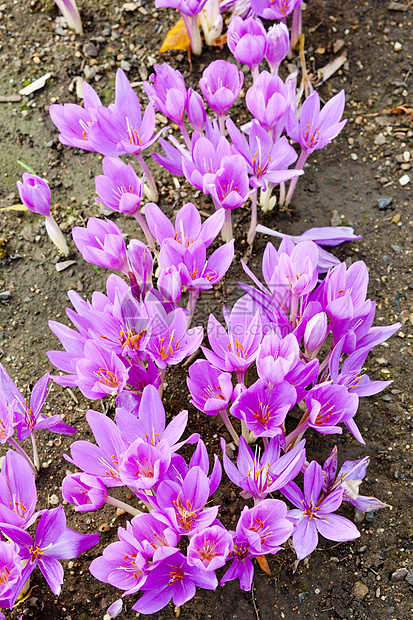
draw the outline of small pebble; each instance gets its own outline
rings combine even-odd
[[[367,595],[368,591],[368,587],[363,583],[359,581],[357,582],[356,582],[352,590],[352,594],[356,599],[361,600]]]
[[[49,499],[49,503],[52,505],[56,505],[59,504],[59,499],[57,495],[56,494],[52,494]]]
[[[379,200],[379,209],[382,210],[386,209],[386,208],[392,204],[393,200],[393,198],[389,197],[381,197]]]
[[[109,524],[105,523],[101,525],[100,524],[99,528],[98,528],[101,533],[110,531],[110,528]]]
[[[413,569],[410,569],[407,573],[405,577],[405,579],[409,585],[409,586],[413,587]]]
[[[304,593],[300,593],[298,597],[298,604],[301,605],[305,600],[305,599],[309,597],[309,593],[307,592],[302,592]]]
[[[402,251],[402,247],[396,244],[391,246],[392,248],[396,254],[400,254]]]
[[[400,568],[393,572],[390,579],[391,582],[394,583],[403,581],[408,573],[408,570],[405,568]]]
[[[404,186],[408,184],[410,182],[410,178],[409,175],[405,174],[399,180],[400,185]]]
[[[402,44],[399,42],[395,42],[394,45],[394,51],[397,52],[401,51],[402,49]]]
[[[132,67],[131,63],[125,60],[122,60],[120,64],[121,69],[126,72],[128,72],[130,71]]]
[[[5,290],[7,291],[0,292],[0,301],[7,301],[10,299],[11,295],[11,294],[10,290]]]
[[[356,161],[358,158],[357,154],[355,153],[351,153],[350,156],[352,160]]]

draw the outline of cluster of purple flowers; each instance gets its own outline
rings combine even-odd
[[[156,7],[171,6],[180,10],[189,33],[193,52],[201,53],[198,17],[209,45],[222,32],[222,11],[232,11],[227,40],[234,59],[251,67],[253,82],[244,95],[252,120],[240,129],[228,115],[244,87],[244,74],[235,64],[219,59],[207,66],[198,84],[201,94],[186,86],[183,76],[166,63],[156,66],[144,88],[149,102],[143,114],[139,100],[122,69],[117,71],[115,101],[106,108],[90,85],[84,83],[84,107],[72,104],[49,106],[61,143],[103,154],[103,174],[95,177],[97,199],[109,210],[134,216],[147,242],[133,239],[127,244],[119,227],[111,220],[90,218],[85,228],[74,227],[73,240],[86,262],[122,273],[108,276],[105,293],[96,291],[89,302],[73,291],[67,293],[74,309],[66,309],[73,328],[51,320],[50,327],[65,349],[48,352],[49,359],[62,373],[51,378],[60,385],[76,387],[90,400],[116,395],[115,420],[90,409],[86,417],[97,443],[76,440],[66,458],[77,470],[63,480],[62,496],[80,512],[94,511],[109,503],[134,516],[89,568],[94,576],[128,594],[141,593],[132,608],[139,613],[154,613],[171,601],[178,607],[193,597],[197,587],[212,589],[238,578],[242,589],[251,589],[255,558],[279,552],[290,537],[299,561],[316,549],[319,534],[332,541],[351,541],[360,535],[354,523],[335,513],[345,501],[364,511],[386,507],[379,499],[358,495],[370,459],[345,462],[339,471],[336,447],[324,464],[307,460],[305,434],[340,434],[345,426],[360,443],[365,443],[355,421],[360,397],[378,393],[391,382],[371,380],[362,368],[370,351],[397,331],[401,325],[373,327],[376,304],[367,298],[368,270],[361,260],[348,267],[322,248],[357,238],[350,227],[315,228],[293,237],[257,226],[258,190],[263,211],[274,208],[273,187],[280,185],[279,204],[289,204],[308,155],[330,143],[343,128],[344,91],[339,92],[320,109],[320,96],[313,90],[302,104],[295,73],[282,80],[277,70],[301,31],[301,0],[156,0]],[[56,415],[49,417],[41,414],[50,379],[49,373],[37,382],[28,403],[0,364],[0,443],[8,442],[15,450],[7,452],[0,474],[0,606],[11,608],[37,565],[57,596],[64,578],[60,560],[75,557],[98,542],[97,534],[81,535],[67,528],[63,508],[35,511],[37,499],[35,476],[39,466],[34,430],[46,429],[69,435],[77,431]],[[197,353],[204,339],[203,327],[190,328],[198,296],[222,280],[234,260],[231,214],[251,199],[250,245],[257,230],[283,238],[278,250],[269,242],[262,258],[263,283],[242,263],[252,283],[239,283],[243,293],[231,309],[223,308],[225,327],[211,314],[208,324],[209,347],[201,346],[205,357],[191,364],[187,383],[194,407],[207,415],[220,415],[233,443],[221,438],[222,462],[227,476],[247,502],[233,531],[222,524],[214,496],[221,482],[222,466],[216,454],[211,472],[207,448],[197,432],[183,439],[189,414],[183,410],[167,424],[162,398],[166,369]],[[176,176],[181,176],[214,201],[215,213],[202,222],[197,206],[187,203],[177,212],[174,223],[159,209],[157,187],[142,153],[159,139],[164,154],[152,153],[153,159]],[[50,213],[50,189],[45,179],[26,173],[18,184],[21,200],[31,211],[45,215],[48,232],[63,253],[70,251]],[[168,141],[155,131],[157,110],[182,132],[183,143],[170,133]],[[141,511],[110,495],[113,487],[128,487],[146,511]],[[134,154],[143,172],[141,177],[121,157]],[[33,462],[13,436],[16,431],[18,441],[33,440]],[[186,444],[197,444],[188,461],[178,451]],[[283,20],[267,31],[258,17]],[[109,608],[107,618],[118,615],[123,605],[120,599]],[[221,231],[225,243],[211,252],[210,247]],[[291,42],[285,18],[292,13]],[[34,539],[26,530],[38,520]],[[290,413],[301,409],[298,425]],[[186,307],[181,306],[183,293],[189,293]],[[265,58],[270,71],[259,69]],[[207,103],[217,118],[207,116]],[[290,142],[294,142],[302,149],[299,155]],[[238,448],[236,463],[230,456]]]
[[[77,430],[63,423],[60,415],[48,417],[41,413],[50,379],[48,373],[35,384],[29,402],[25,399],[3,367],[0,364],[0,443],[8,443],[17,451],[9,450],[3,458],[0,473],[0,594],[0,608],[12,609],[19,595],[28,588],[31,574],[36,567],[40,569],[53,593],[59,596],[64,575],[60,560],[75,558],[98,543],[99,539],[98,534],[80,534],[67,527],[63,506],[49,510],[39,510],[35,512],[37,497],[35,478],[39,465],[34,434],[36,430],[45,429],[55,432],[70,435]],[[13,437],[15,431],[20,442],[31,436],[33,446],[34,464],[22,447]],[[34,538],[26,531],[38,520]],[[0,611],[0,618],[5,618]]]

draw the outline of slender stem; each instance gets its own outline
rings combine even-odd
[[[298,180],[299,176],[295,176],[290,182],[289,188],[285,202],[285,205],[288,206],[292,199]],[[295,167],[296,170],[302,169],[307,159],[308,155],[306,151],[302,149],[299,157]]]
[[[280,189],[279,204],[281,208],[283,206],[285,202],[286,192],[286,186],[284,181],[280,183]]]
[[[151,249],[155,250],[156,246],[155,240],[150,231],[147,223],[144,217],[140,212],[138,208],[133,214],[135,218],[140,226],[148,244],[151,248]]]
[[[187,325],[187,330],[190,327],[192,320],[196,304],[200,293],[199,289],[195,289],[197,290],[189,290],[189,298],[187,308],[188,312]]]
[[[134,516],[139,515],[137,514],[142,514],[142,511],[138,510],[126,503],[115,498],[111,496],[107,496],[106,501],[106,503],[113,506],[121,509],[125,511]]]
[[[154,179],[151,172],[144,159],[141,153],[136,153],[136,157],[141,167],[143,173],[145,177],[145,181],[147,182],[150,192],[151,196],[150,197],[153,202],[158,202],[158,193]]]
[[[228,417],[227,411],[224,409],[219,412],[224,423],[226,427],[232,438],[237,446],[239,445],[239,437],[234,428],[231,422]]]
[[[221,136],[225,136],[225,115],[222,115],[218,117],[220,132]]]
[[[292,22],[291,39],[291,49],[294,50],[297,46],[299,42],[299,37],[302,32],[302,13],[301,4],[295,8],[293,12]]]
[[[257,218],[257,189],[251,197],[251,219],[250,226],[247,238],[247,243],[252,246],[256,234]]]
[[[233,238],[232,225],[232,213],[231,209],[225,209],[225,216],[224,223],[221,230],[221,234],[223,241],[227,243],[228,242]]]
[[[187,130],[184,123],[181,124],[183,125],[179,125],[180,130],[184,138],[187,148],[191,151],[192,149],[191,140],[190,138]]]
[[[33,430],[30,435],[32,444],[33,454],[33,459],[34,465],[36,468],[38,472],[40,468],[39,458],[36,441],[35,435],[35,431]]]
[[[158,390],[159,393],[161,397],[162,398],[164,387],[164,381],[166,372],[166,368],[159,370],[159,372],[160,384]]]
[[[306,410],[301,419],[297,427],[291,433],[287,435],[286,440],[286,451],[293,448],[297,442],[302,436],[305,432],[309,426],[308,425],[309,412]]]
[[[188,34],[190,40],[191,50],[194,55],[200,55],[202,51],[202,44],[198,20],[198,15],[192,16],[185,15],[184,13],[181,13],[181,16],[185,24]]]
[[[248,443],[249,443],[250,433],[244,420],[241,420],[241,429],[242,435],[247,442]]]
[[[267,188],[265,191],[261,190],[260,202],[262,210],[265,213],[269,212],[270,208],[270,201],[272,193],[274,186],[271,182],[267,182]]]
[[[50,215],[45,217],[46,230],[50,238],[62,254],[69,256],[69,250],[65,239],[62,232],[53,217]]]
[[[251,67],[251,71],[253,80],[254,83],[256,80],[259,76],[259,65],[256,65]]]
[[[38,472],[35,467],[32,461],[23,448],[18,444],[16,440],[11,437],[7,440],[13,448],[24,458],[29,465],[35,475],[37,475]]]

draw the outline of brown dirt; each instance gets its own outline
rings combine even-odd
[[[385,619],[406,620],[413,616],[413,603],[407,582],[392,584],[389,575],[399,567],[412,567],[413,532],[412,417],[413,336],[412,261],[413,220],[411,215],[413,175],[402,154],[409,150],[413,158],[412,125],[408,117],[387,115],[382,111],[401,104],[413,107],[407,93],[412,90],[412,8],[404,12],[389,11],[384,0],[343,0],[339,3],[309,0],[304,16],[307,60],[312,71],[323,66],[334,56],[333,45],[342,38],[349,63],[318,90],[325,101],[341,88],[346,88],[348,126],[330,147],[313,155],[297,189],[291,210],[272,213],[261,222],[289,234],[301,232],[310,227],[328,225],[334,213],[364,236],[362,241],[337,248],[340,259],[365,260],[370,270],[370,297],[377,301],[377,325],[404,321],[402,332],[372,353],[367,362],[367,371],[375,379],[392,377],[394,384],[384,393],[362,400],[357,420],[368,444],[364,450],[347,432],[335,437],[308,435],[309,457],[324,460],[337,440],[340,460],[372,457],[362,493],[375,495],[393,505],[393,510],[376,512],[373,520],[360,522],[361,538],[352,543],[336,544],[324,540],[310,558],[293,572],[294,553],[289,549],[270,559],[271,578],[256,568],[253,593],[243,593],[234,582],[207,594],[202,591],[179,612],[182,619],[262,618]],[[81,8],[86,33],[80,37],[57,29],[57,11],[52,3],[17,1],[0,7],[0,59],[1,95],[16,94],[23,84],[50,71],[52,75],[45,88],[19,103],[0,104],[0,173],[0,208],[18,202],[15,183],[23,171],[15,160],[21,159],[50,181],[58,220],[65,232],[99,212],[94,202],[94,175],[99,173],[100,156],[61,146],[47,112],[50,102],[76,101],[75,93],[68,91],[73,77],[83,74],[86,64],[102,77],[94,85],[107,104],[113,97],[115,71],[122,61],[129,61],[131,82],[144,80],[163,38],[177,17],[169,10],[155,11],[153,2],[142,1],[138,10],[129,14],[112,0],[98,3],[86,2]],[[50,366],[45,352],[59,345],[47,327],[47,319],[65,320],[66,291],[72,287],[88,298],[94,289],[103,290],[106,275],[84,262],[71,243],[74,266],[58,274],[53,263],[58,256],[49,243],[39,217],[4,210],[0,214],[0,291],[11,291],[10,301],[0,302],[0,360],[23,391],[28,389]],[[105,607],[118,597],[119,592],[95,580],[88,572],[88,564],[116,535],[116,529],[126,521],[108,506],[96,513],[77,514],[67,505],[68,525],[82,532],[94,531],[107,522],[110,531],[101,534],[101,544],[76,560],[70,570],[64,562],[66,579],[59,599],[55,599],[39,573],[34,574],[32,597],[7,616],[14,620],[25,610],[26,617],[41,620],[74,620],[102,618]],[[46,507],[50,496],[58,491],[68,465],[62,458],[73,440],[46,432],[38,436],[42,469],[38,481],[39,507]],[[204,417],[189,406],[184,380],[187,369],[178,367],[167,373],[166,407],[173,415],[186,406],[190,411],[190,431],[199,430],[211,451],[219,452],[219,437],[223,432],[214,419]],[[202,297],[194,322],[205,321],[211,310],[219,316],[222,301],[231,305],[239,293],[236,282],[242,275],[238,261],[244,255],[248,211],[236,213],[237,260],[219,291]],[[92,439],[83,415],[90,405],[77,390],[75,402],[67,390],[55,385],[46,406],[80,429],[77,438]],[[162,207],[168,215],[191,198],[205,210],[211,205],[185,184],[177,191],[168,172],[157,170]],[[227,49],[206,52],[189,67],[185,53],[173,52],[164,58],[182,71],[189,85],[196,86],[200,73],[211,58],[228,55]],[[242,507],[227,484],[222,487],[214,500],[222,505],[222,519],[230,525]],[[249,266],[258,274],[266,240],[258,236]],[[99,48],[96,65],[83,51],[83,45],[91,41]],[[122,219],[117,222],[129,235],[138,235],[131,220]],[[365,583],[369,591],[362,599],[355,597],[355,582]],[[152,617],[169,619],[175,616],[172,604]],[[393,199],[389,208],[379,211],[377,201],[385,196]],[[122,618],[136,617],[130,608],[134,601],[128,599]],[[398,179],[408,173],[412,182],[402,188]],[[353,511],[348,505],[342,513],[352,519]],[[233,112],[244,117],[242,104]],[[402,44],[402,51],[395,52],[395,42]],[[136,91],[144,99],[141,84]],[[103,410],[99,400],[93,408]]]

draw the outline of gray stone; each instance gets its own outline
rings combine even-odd
[[[392,583],[400,582],[403,581],[408,573],[408,570],[405,568],[400,568],[393,572],[390,579]]]
[[[0,292],[0,301],[7,301],[10,299],[11,295],[11,294],[10,290],[5,290],[7,291]]]
[[[98,49],[94,43],[90,42],[83,45],[83,53],[91,57],[97,57],[98,55]]]
[[[298,597],[298,604],[301,605],[304,601],[306,599],[309,597],[309,593],[307,592],[302,592],[304,593],[300,593]]]
[[[386,208],[392,204],[393,200],[393,198],[389,197],[381,197],[379,200],[379,209],[382,210],[386,209]]]
[[[406,580],[409,585],[409,586],[413,587],[413,569],[410,569],[407,573],[405,577]]]
[[[391,246],[392,248],[396,254],[400,254],[402,251],[402,247],[398,245],[395,245],[395,244]]]

